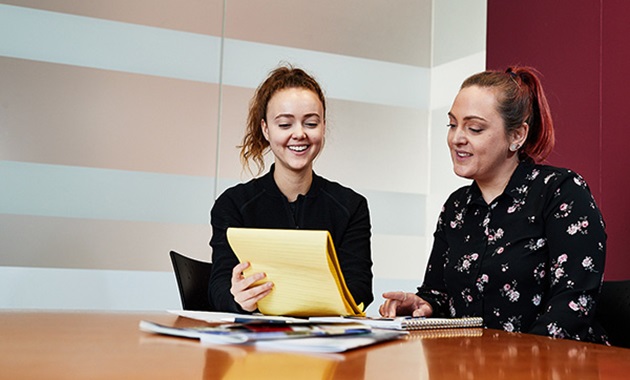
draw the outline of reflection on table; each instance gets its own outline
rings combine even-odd
[[[265,379],[426,379],[625,379],[630,372],[630,349],[626,349],[532,335],[480,329],[412,332],[407,338],[355,350],[342,354],[316,354],[267,351],[248,346],[204,346],[195,340],[154,335],[139,331],[138,324],[142,319],[179,326],[193,325],[201,322],[162,313],[11,312],[5,311],[0,313],[0,378],[89,378],[93,379],[130,378]]]

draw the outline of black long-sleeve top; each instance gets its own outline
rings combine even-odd
[[[452,193],[443,207],[434,236],[434,243],[423,284],[416,293],[433,306],[435,316],[483,316],[486,327],[603,343],[608,339],[601,327],[594,322],[594,314],[605,264],[606,234],[602,216],[583,178],[570,170],[535,164],[529,160],[519,163],[504,192],[488,205],[475,182]]]
[[[289,203],[287,199],[280,191],[273,178],[274,165],[266,175],[228,189],[217,199],[211,211],[212,236],[211,240],[213,268],[209,286],[209,296],[216,310],[231,312],[243,312],[230,293],[232,270],[239,262],[229,245],[226,235],[227,227],[328,230],[331,234],[346,283],[357,304],[363,303],[366,308],[373,300],[372,286],[371,231],[369,212],[366,198],[350,189],[339,184],[325,179],[313,173],[313,182],[306,195],[300,195],[295,202]]]

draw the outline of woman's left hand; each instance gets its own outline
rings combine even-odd
[[[411,315],[415,317],[430,317],[433,311],[431,305],[423,299],[415,294],[399,291],[397,292],[387,292],[382,295],[385,301],[379,308],[380,315],[387,318],[393,318],[400,315]]]

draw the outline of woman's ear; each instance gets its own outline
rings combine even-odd
[[[511,144],[515,144],[519,147],[522,147],[525,143],[526,142],[529,130],[529,125],[525,122],[524,121],[521,125],[512,132],[512,139]]]
[[[265,120],[263,119],[261,119],[261,125],[260,123],[261,129],[261,130],[266,140],[269,141],[269,132],[267,124]]]

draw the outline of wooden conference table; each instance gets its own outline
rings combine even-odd
[[[264,351],[242,346],[203,346],[196,340],[153,335],[139,331],[138,322],[143,319],[161,323],[182,326],[200,323],[161,312],[151,313],[46,312],[0,311],[0,379],[145,379],[301,379],[582,379],[624,379],[630,377],[630,349],[612,347],[566,340],[556,340],[539,336],[478,329],[470,336],[436,337],[426,332],[414,332],[407,339],[388,342],[340,354],[311,354]]]

